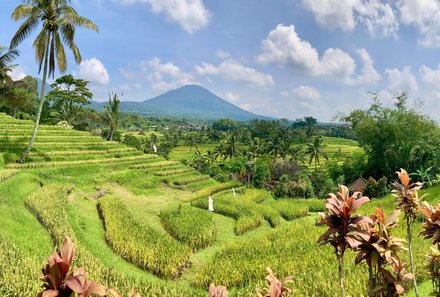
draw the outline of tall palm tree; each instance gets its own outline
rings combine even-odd
[[[60,72],[65,72],[67,68],[67,61],[65,52],[63,42],[72,50],[75,60],[79,64],[82,60],[80,52],[75,42],[75,31],[77,26],[87,28],[98,32],[98,27],[91,21],[79,15],[71,5],[69,0],[24,0],[22,5],[17,6],[13,12],[12,17],[14,21],[24,20],[12,39],[10,45],[10,49],[15,49],[20,44],[41,24],[41,30],[34,41],[33,46],[35,51],[35,55],[39,68],[39,74],[43,68],[42,84],[39,99],[39,104],[33,133],[28,146],[21,157],[20,162],[24,162],[32,148],[38,129],[43,107],[46,81],[48,76],[54,77],[55,69],[57,65]]]
[[[115,133],[117,130],[119,124],[120,118],[120,102],[119,98],[117,94],[109,94],[109,101],[108,106],[105,106],[104,109],[106,115],[109,121],[109,135],[108,137],[109,141],[112,141]]]
[[[316,172],[317,168],[317,164],[321,163],[320,162],[319,160],[320,156],[322,156],[326,159],[328,160],[328,156],[326,152],[322,151],[325,146],[322,142],[323,141],[322,137],[315,137],[312,142],[307,144],[305,154],[310,155],[310,158],[309,163],[310,165],[314,159],[314,171]]]

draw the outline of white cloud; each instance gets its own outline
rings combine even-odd
[[[251,104],[245,103],[239,105],[240,107],[241,108],[245,110],[250,111],[251,109]]]
[[[345,31],[350,31],[355,29],[356,25],[353,13],[354,6],[357,4],[358,0],[347,0],[343,1],[339,0],[330,0],[326,1],[318,0],[303,0],[303,4],[305,8],[312,12],[315,16],[316,20],[320,26],[328,28],[333,29],[339,28]]]
[[[210,76],[214,76],[218,75],[227,80],[238,82],[247,83],[259,87],[269,87],[274,85],[274,81],[271,75],[266,74],[259,72],[253,68],[242,65],[241,63],[235,60],[231,59],[227,59],[221,63],[218,67],[208,63],[204,63],[200,66],[195,67],[196,71],[199,75]]]
[[[295,68],[308,75],[313,76],[325,76],[333,78],[347,84],[370,84],[376,82],[381,78],[373,66],[373,61],[366,50],[362,49],[358,51],[364,66],[361,74],[355,77],[356,64],[353,58],[347,53],[337,48],[330,48],[324,51],[321,57],[316,49],[307,41],[301,39],[296,32],[294,25],[287,26],[280,24],[269,33],[267,38],[262,43],[262,53],[257,56],[257,61],[263,64],[268,64],[273,63],[283,67],[287,66]]]
[[[419,69],[419,72],[423,81],[435,88],[440,88],[440,64],[436,69],[432,69],[426,65],[422,65]]]
[[[230,92],[226,92],[225,97],[228,101],[234,102],[238,102],[241,97],[239,94],[234,93]]]
[[[285,91],[280,91],[280,95],[283,97],[289,97],[290,93],[289,95],[289,91],[283,90]]]
[[[399,0],[397,6],[401,15],[401,22],[406,25],[415,25],[423,36],[419,39],[419,43],[424,46],[431,47],[440,47],[440,3],[436,0]]]
[[[294,95],[302,99],[308,99],[317,100],[321,98],[321,96],[318,90],[312,87],[308,86],[301,85],[299,86],[293,90]]]
[[[267,38],[262,43],[262,53],[257,56],[257,61],[263,64],[275,63],[281,66],[293,66],[298,68],[309,74],[314,75],[318,74],[319,55],[315,48],[313,48],[309,42],[301,40],[295,31],[294,25],[287,26],[280,24],[269,33]]]
[[[11,70],[9,74],[10,76],[14,81],[20,80],[27,76],[26,69],[19,65],[13,67],[12,72]]]
[[[325,102],[321,99],[321,95],[319,91],[315,88],[305,85],[301,85],[294,89],[293,90],[293,95],[295,99],[295,105],[308,112],[324,112],[327,108]]]
[[[203,62],[201,66],[197,65],[195,67],[196,71],[199,75],[208,76],[212,76],[217,75],[220,73],[220,69],[217,67],[211,64]]]
[[[222,59],[226,59],[230,57],[230,53],[222,50],[218,50],[218,52],[217,50],[215,54],[218,58]]]
[[[184,30],[190,33],[206,27],[210,21],[211,15],[210,11],[205,6],[202,0],[114,0],[112,1],[128,5],[139,3],[146,3],[150,5],[153,13],[160,14],[164,14],[168,21],[179,24]]]
[[[107,70],[101,61],[95,58],[90,58],[92,59],[83,60],[79,66],[79,69],[77,75],[78,77],[99,85],[108,85],[110,80],[109,74],[108,74]]]
[[[143,61],[140,63],[141,75],[151,83],[153,90],[158,91],[165,91],[177,88],[184,85],[197,83],[195,79],[190,73],[185,72],[171,62],[163,63],[156,57],[150,60]]]
[[[359,85],[371,85],[376,83],[381,79],[381,75],[378,73],[374,67],[374,61],[366,50],[367,49],[358,49],[358,53],[363,64],[363,66],[360,74],[356,76],[353,80],[352,84]]]
[[[395,36],[399,28],[399,23],[391,6],[387,3],[383,3],[379,0],[328,0],[324,1],[320,0],[303,0],[303,4],[305,8],[313,13],[318,24],[322,27],[332,29],[340,29],[344,31],[353,31],[359,26],[363,26],[369,33],[373,37],[386,37]]]
[[[388,76],[388,88],[393,91],[399,92],[406,91],[418,91],[418,85],[415,77],[412,73],[410,67],[406,66],[401,70],[396,68],[390,69],[389,68],[385,69],[385,72]]]

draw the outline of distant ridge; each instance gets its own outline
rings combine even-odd
[[[198,85],[186,85],[175,90],[169,91],[163,94],[148,100],[141,102],[125,101],[121,101],[120,107],[122,112],[129,112],[135,114],[147,116],[172,117],[193,119],[214,120],[225,118],[229,118],[238,121],[247,121],[255,119],[259,119],[272,120],[272,118],[251,113],[240,108],[228,102],[209,91],[209,90]],[[104,102],[94,102],[93,100],[91,107],[102,112],[104,106],[108,103]]]

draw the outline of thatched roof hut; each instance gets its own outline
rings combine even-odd
[[[348,186],[349,191],[352,192],[356,192],[356,191],[360,192],[364,192],[365,189],[367,185],[368,181],[362,177],[361,177],[349,185]]]

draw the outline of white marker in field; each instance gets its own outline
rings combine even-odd
[[[155,144],[153,144],[153,147],[154,153],[157,153],[157,148]]]
[[[234,198],[236,198],[236,194],[235,187],[233,187],[232,190]]]
[[[214,211],[213,204],[213,200],[211,196],[209,196],[208,201],[208,210],[212,212]]]

